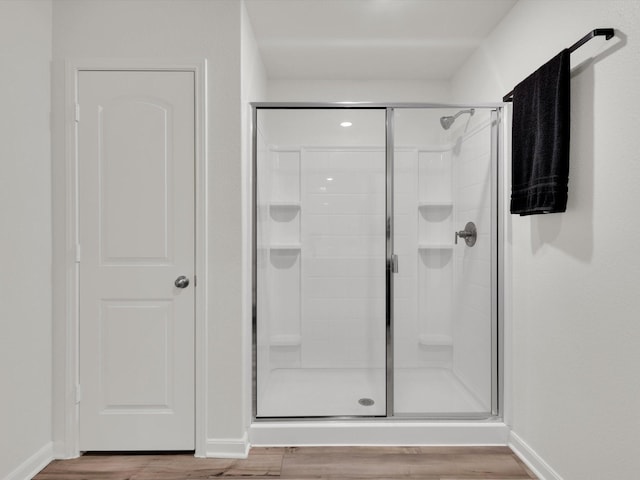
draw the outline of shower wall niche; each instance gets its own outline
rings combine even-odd
[[[262,279],[263,292],[257,305],[257,316],[262,319],[256,344],[261,362],[257,365],[258,392],[264,392],[270,372],[280,368],[299,368],[301,343],[301,252],[300,151],[293,149],[279,149],[267,144],[264,125],[261,121],[258,125],[258,152],[263,161],[257,164],[258,173],[257,177],[259,194],[255,210],[260,227],[257,238],[257,269]]]
[[[454,229],[452,172],[453,168],[451,152],[447,150],[418,151],[418,179],[419,185],[417,207],[418,243],[418,263],[419,275],[418,282],[419,328],[418,339],[420,347],[451,347],[451,301],[452,271],[450,267],[453,247],[451,233]]]
[[[300,258],[301,249],[300,230],[301,226],[300,181],[300,151],[272,150],[271,193],[268,204],[269,255],[271,298],[273,302],[271,310],[272,323],[269,341],[270,346],[276,349],[273,354],[273,361],[277,363],[298,365],[299,361],[301,305],[299,292],[300,286],[301,263]]]
[[[387,212],[388,183],[385,140],[386,110],[295,109],[258,110],[256,223],[257,237],[256,417],[397,416],[431,417],[488,415],[492,408],[494,322],[492,283],[494,212],[493,152],[491,111],[478,109],[473,117],[460,117],[448,131],[441,128],[439,117],[457,112],[453,109],[395,109],[393,171],[393,212]],[[393,412],[388,411],[386,303],[387,217],[392,220],[394,252],[398,257],[398,272],[393,275]],[[472,220],[478,227],[478,243],[472,248],[454,241],[454,234]]]

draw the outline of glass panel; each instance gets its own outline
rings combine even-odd
[[[460,109],[395,109],[394,185],[394,249],[399,258],[399,271],[394,278],[394,415],[458,417],[488,416],[492,406],[492,321],[492,261],[495,224],[494,196],[491,109],[477,109],[460,113]],[[478,228],[475,246],[467,246],[463,238],[454,243],[454,232],[463,230],[469,221]]]
[[[385,185],[385,110],[291,109],[258,109],[257,171],[257,417],[300,417],[356,415],[385,415]],[[350,122],[351,126],[341,126],[341,122]]]

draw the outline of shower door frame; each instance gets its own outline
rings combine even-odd
[[[505,103],[449,104],[431,103],[321,102],[250,102],[251,112],[251,216],[252,334],[251,353],[252,357],[251,388],[252,393],[251,422],[347,420],[351,421],[390,420],[488,420],[501,419],[503,413],[504,381],[504,357],[502,277],[499,273],[499,267],[504,264],[504,249],[501,241],[503,232],[504,184],[500,169],[503,156],[503,123]],[[257,239],[257,157],[258,113],[259,109],[272,110],[347,110],[352,109],[385,111],[385,185],[386,204],[385,209],[386,234],[385,271],[385,328],[386,344],[385,369],[386,415],[340,415],[300,417],[257,417]],[[394,224],[393,211],[394,189],[394,114],[396,109],[466,109],[470,108],[491,109],[491,154],[494,159],[492,167],[491,191],[494,225],[491,240],[491,250],[494,260],[491,264],[491,410],[488,414],[426,414],[417,416],[412,414],[394,414],[394,273]]]

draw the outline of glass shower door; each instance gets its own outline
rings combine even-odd
[[[385,109],[279,109],[257,108],[256,201],[256,417],[384,416],[386,412],[385,355],[385,294],[386,217]]]
[[[487,417],[496,411],[497,374],[496,357],[496,216],[496,112],[489,108],[461,109],[395,109],[394,188],[394,250],[399,258],[399,271],[394,277],[394,416],[462,418]]]

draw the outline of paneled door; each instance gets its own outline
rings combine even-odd
[[[80,450],[188,450],[194,448],[194,141],[194,73],[179,71],[80,71],[79,75],[78,118],[79,289],[80,421]]]

